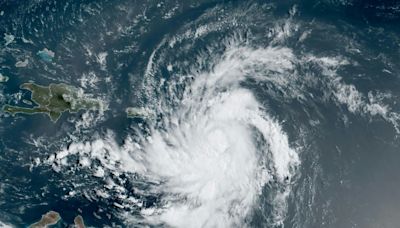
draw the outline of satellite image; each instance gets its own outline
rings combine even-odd
[[[0,0],[0,228],[11,228],[159,227],[172,228],[400,228],[400,1],[390,0],[81,0]]]

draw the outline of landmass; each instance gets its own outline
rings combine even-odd
[[[42,218],[37,222],[30,225],[29,228],[47,228],[48,226],[57,224],[61,217],[59,213],[54,211],[50,211],[43,215],[42,214]],[[74,226],[77,228],[86,228],[82,216],[79,215],[74,218]]]
[[[129,118],[147,118],[149,117],[151,113],[149,109],[143,108],[129,107],[125,110],[127,114],[128,119]]]
[[[82,216],[78,215],[79,216],[76,216],[74,220],[74,224],[76,228],[85,228],[85,226]]]
[[[49,225],[53,225],[57,223],[61,218],[58,212],[52,211],[50,211],[43,215],[42,215],[41,219],[37,222],[29,226],[29,228],[45,228],[49,226]]]
[[[18,106],[7,105],[3,106],[3,110],[13,115],[18,113],[23,114],[32,114],[43,113],[48,115],[53,122],[56,122],[64,112],[76,113],[80,110],[84,110],[93,109],[93,110],[100,109],[102,105],[100,101],[89,97],[83,93],[83,91],[72,86],[61,83],[62,84],[51,84],[48,86],[44,86],[33,83],[25,83],[20,86],[21,89],[25,89],[31,92],[31,99],[35,106],[36,107],[29,108]]]

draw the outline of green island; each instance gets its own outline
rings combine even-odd
[[[8,105],[3,106],[3,111],[7,112],[13,115],[18,113],[27,114],[32,114],[43,113],[48,115],[53,122],[56,122],[64,112],[76,113],[80,110],[86,110],[91,109],[96,110],[102,108],[102,103],[98,100],[89,97],[79,89],[75,87],[61,83],[59,84],[49,84],[48,86],[44,86],[33,83],[25,83],[20,86],[21,89],[29,90],[31,93],[31,100],[36,106],[30,108]]]
[[[29,226],[29,228],[46,228],[49,226],[57,224],[61,217],[59,213],[54,211],[50,211],[43,215],[42,215],[41,219],[37,222],[34,223]],[[82,216],[79,215],[74,218],[74,226],[77,228],[86,228]]]

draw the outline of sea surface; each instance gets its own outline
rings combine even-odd
[[[33,82],[43,85],[63,83],[73,86],[105,105],[99,110],[82,110],[77,113],[64,113],[55,124],[44,114],[25,115],[0,112],[0,227],[26,227],[40,219],[42,215],[51,210],[59,212],[62,218],[55,227],[69,227],[76,215],[82,215],[87,227],[285,227],[312,228],[333,227],[394,228],[400,225],[400,140],[400,1],[322,0],[284,1],[198,1],[68,0],[64,1],[38,0],[15,1],[0,0],[0,73],[10,79],[0,83],[0,106],[7,104],[29,107],[30,93],[19,88],[22,83]],[[127,115],[126,108],[140,111],[134,116]]]

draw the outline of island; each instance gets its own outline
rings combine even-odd
[[[52,211],[50,211],[43,215],[42,215],[41,219],[37,222],[30,225],[29,228],[45,228],[49,226],[49,225],[53,225],[57,223],[61,218],[58,212]]]
[[[47,86],[44,86],[33,83],[25,83],[20,86],[21,89],[29,90],[31,93],[31,98],[30,98],[35,106],[31,108],[8,105],[3,106],[3,111],[4,111],[13,115],[20,113],[21,114],[32,114],[43,113],[48,115],[53,122],[55,122],[59,119],[63,112],[75,113],[81,110],[86,110],[90,109],[95,110],[100,109],[102,105],[101,101],[92,98],[79,89],[75,87],[61,83],[59,84],[51,84]]]
[[[85,228],[85,226],[82,216],[78,215],[79,216],[76,216],[74,220],[74,224],[76,228]]]
[[[151,115],[151,111],[148,109],[142,107],[142,108],[133,107],[129,107],[125,109],[128,118],[149,118]]]
[[[59,213],[54,211],[50,211],[43,215],[42,215],[41,219],[37,222],[34,223],[29,226],[29,228],[46,228],[49,226],[57,224],[61,217]],[[74,227],[79,228],[86,228],[84,221],[81,215],[79,215],[74,218]]]

